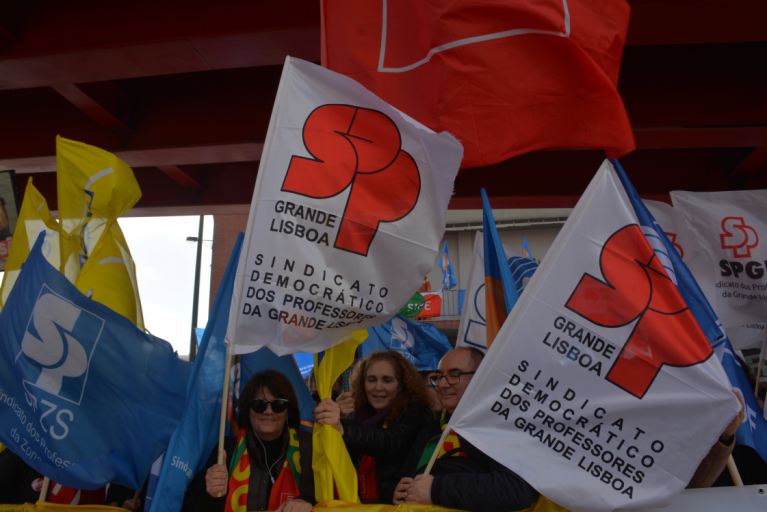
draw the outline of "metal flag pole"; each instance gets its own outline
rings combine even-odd
[[[227,415],[228,405],[229,386],[232,355],[232,350],[231,345],[228,345],[226,349],[226,356],[224,379],[223,394],[221,408],[221,413],[219,429],[219,437],[217,463],[222,465],[224,462],[224,446],[225,428]],[[221,493],[218,493],[217,497],[221,497]]]

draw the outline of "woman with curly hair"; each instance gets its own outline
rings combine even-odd
[[[419,431],[435,420],[429,408],[430,402],[426,387],[416,368],[399,353],[391,350],[370,354],[358,363],[353,373],[351,387],[356,412],[349,418],[340,419],[340,405],[329,400],[322,402],[315,412],[315,420],[320,423],[333,425],[342,435],[350,455],[358,470],[360,497],[363,503],[378,503],[379,491],[394,483],[395,475],[403,463]]]

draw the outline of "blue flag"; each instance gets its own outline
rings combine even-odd
[[[483,224],[484,246],[485,282],[485,311],[487,348],[489,348],[519,297],[504,250],[499,237],[492,212],[484,187],[481,191],[483,202]]]
[[[522,252],[524,256],[528,258],[533,259],[531,252],[531,251],[527,242],[526,237],[523,237],[523,248]]]
[[[369,336],[360,346],[360,356],[363,357],[373,352],[388,350],[396,350],[415,366],[419,370],[432,370],[436,369],[442,356],[452,348],[446,336],[433,325],[419,322],[412,321],[400,315],[396,315],[383,325],[367,329]]]
[[[244,236],[240,233],[235,243],[198,350],[187,389],[185,408],[181,422],[171,439],[165,455],[151,506],[151,511],[177,511],[181,509],[185,492],[192,479],[205,465],[218,440],[226,353],[224,343],[235,276]]]
[[[41,251],[44,233],[36,241],[0,316],[0,418],[0,441],[38,472],[67,487],[94,490],[111,482],[139,490],[148,476],[152,464],[165,450],[183,411],[184,394],[189,377],[189,364],[178,358],[169,343],[137,329],[128,319],[82,294],[57,270],[47,262]]]
[[[314,366],[314,354],[306,353],[294,353],[293,356],[295,359],[303,378],[307,378],[311,372]]]
[[[290,381],[298,398],[301,421],[301,429],[311,432],[313,424],[313,411],[316,405],[301,374],[293,355],[277,356],[269,348],[265,347],[255,352],[241,355],[241,365],[240,394],[253,375],[265,370],[274,370],[280,372]]]
[[[761,409],[744,372],[734,354],[734,350],[715,314],[682,258],[644,204],[617,160],[611,160],[633,206],[646,238],[687,304],[720,360],[733,388],[740,392],[746,408],[746,419],[736,432],[736,442],[753,448],[767,462],[767,422],[761,413]]]
[[[447,243],[445,240],[440,258],[440,265],[443,275],[443,289],[453,289],[456,285],[456,281],[455,276],[451,262]]]

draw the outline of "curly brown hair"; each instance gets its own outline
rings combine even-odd
[[[410,363],[397,351],[390,350],[371,353],[358,363],[354,370],[350,383],[356,411],[368,404],[367,395],[365,389],[365,381],[370,364],[380,361],[388,361],[394,369],[397,380],[399,384],[398,391],[390,405],[390,411],[386,418],[387,421],[394,421],[405,409],[408,404],[414,403],[429,407],[430,401],[426,386],[415,367]]]

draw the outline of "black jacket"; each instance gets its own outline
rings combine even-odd
[[[431,492],[432,503],[449,508],[471,511],[494,512],[504,512],[528,509],[538,499],[538,492],[519,476],[480,451],[459,435],[462,450],[466,453],[467,457],[442,457],[435,462],[431,473],[434,477]],[[423,452],[429,440],[441,434],[440,424],[436,423],[430,427],[422,429],[414,443],[410,452],[399,472],[395,476],[393,484],[388,487],[382,495],[382,503],[393,503],[394,491],[401,478],[414,476],[424,472],[425,466],[417,467]]]
[[[39,473],[31,467],[20,457],[7,449],[0,453],[0,504],[13,504],[34,503],[39,500],[40,490],[33,489],[33,484],[36,479],[42,479],[43,475]],[[111,483],[107,491],[106,504],[117,503],[119,508],[125,500],[134,498],[134,491]]]
[[[185,496],[182,508],[182,512],[219,512],[224,511],[227,497],[215,498],[207,494],[205,478],[208,469],[217,463],[218,446],[216,446],[210,456],[205,466],[192,480]],[[267,510],[272,486],[272,482],[267,469],[261,458],[260,450],[256,442],[255,449],[249,442],[248,447],[248,453],[250,460],[250,475],[247,505],[247,510],[262,511]],[[301,485],[299,489],[300,495],[295,497],[315,505],[314,478],[312,467],[312,434],[299,430],[298,435],[301,464]],[[225,447],[227,457],[226,466],[229,467],[236,447],[236,439],[227,437],[225,441]],[[274,465],[273,474],[275,479],[281,470],[285,459]],[[286,428],[283,433],[283,448],[287,450],[288,442],[288,432]]]
[[[393,481],[398,471],[403,464],[420,431],[425,427],[433,427],[434,421],[432,412],[424,406],[417,404],[408,404],[398,418],[385,428],[381,426],[368,426],[352,420],[345,419],[341,420],[344,431],[343,439],[353,462],[356,463],[361,454],[375,458],[378,490],[380,499],[383,490],[389,487],[394,482],[395,487],[399,480]]]

